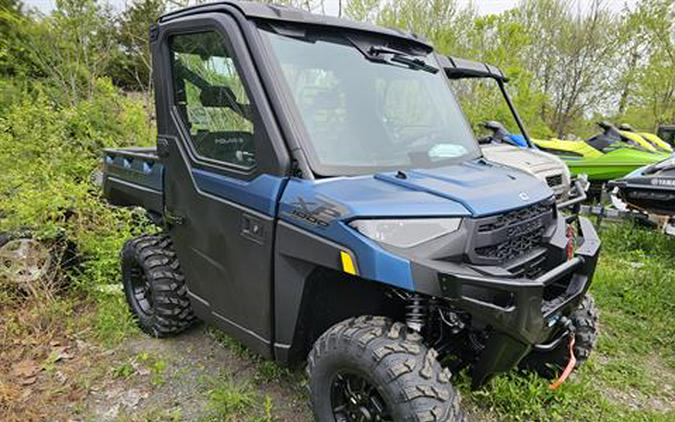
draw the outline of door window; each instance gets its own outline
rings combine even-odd
[[[184,123],[189,130],[190,138],[195,151],[201,157],[248,169],[255,167],[254,127],[253,109],[232,57],[227,50],[221,35],[214,31],[202,32],[172,36],[169,43],[172,61],[174,103]]]

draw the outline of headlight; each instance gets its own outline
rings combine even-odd
[[[388,219],[366,220],[358,220],[352,221],[349,225],[364,235],[378,242],[401,248],[410,248],[437,238],[455,231],[459,228],[461,222],[461,218],[426,218],[424,219]]]

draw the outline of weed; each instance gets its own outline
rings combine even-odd
[[[146,352],[141,352],[136,355],[135,360],[138,364],[141,364],[147,368],[147,372],[149,372],[151,384],[156,387],[163,385],[165,381],[164,377],[164,373],[167,367],[167,362],[159,357]]]
[[[163,375],[167,365],[166,361],[160,359],[156,359],[150,366],[150,370],[151,374],[150,379],[151,383],[155,386],[161,386],[165,381]]]
[[[53,350],[42,363],[42,369],[47,373],[51,375],[56,371],[56,363],[61,359],[60,352],[61,351]]]
[[[208,405],[210,412],[217,420],[229,420],[233,421],[244,412],[253,408],[256,401],[256,395],[253,389],[246,382],[236,383],[229,379],[223,379],[207,393],[209,400]]]
[[[135,369],[131,362],[127,361],[119,365],[113,369],[113,376],[117,378],[123,378],[125,379],[131,377],[135,373]]]
[[[264,414],[263,415],[259,420],[261,422],[271,422],[275,419],[273,417],[273,413],[274,407],[273,402],[270,396],[266,395],[263,407]]]
[[[281,366],[275,362],[270,360],[260,362],[257,368],[255,377],[256,381],[266,383],[278,381],[285,377],[289,377],[292,375],[291,371],[287,368]]]
[[[131,313],[129,311],[122,293],[116,294],[98,294],[96,298],[97,306],[97,313],[94,325],[95,330],[94,335],[97,340],[106,346],[110,347],[119,344],[125,339],[132,335],[140,332]]]

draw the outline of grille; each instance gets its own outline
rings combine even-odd
[[[507,241],[494,245],[476,248],[475,250],[478,255],[483,257],[497,259],[504,261],[510,260],[518,257],[528,252],[540,244],[544,231],[544,227],[542,226],[521,236],[507,240]]]
[[[554,176],[550,176],[546,177],[546,181],[549,187],[553,187],[561,185],[563,183],[562,179],[562,175],[552,175]]]
[[[550,211],[551,211],[551,205],[549,201],[545,201],[526,208],[513,211],[501,215],[494,221],[489,223],[478,225],[478,232],[483,233],[492,231],[524,221],[529,220],[535,217],[540,216]]]
[[[472,240],[471,251],[469,255],[470,262],[477,264],[502,265],[510,263],[513,265],[518,258],[525,256],[542,246],[544,234],[555,218],[555,199],[552,197],[533,205],[499,215],[485,218],[478,221],[476,227],[476,233]],[[532,276],[539,272],[542,262],[537,262],[520,269],[521,275]]]
[[[534,279],[544,273],[545,270],[544,265],[546,261],[546,255],[544,250],[542,252],[534,256],[533,258],[509,268],[508,269],[513,275],[515,277],[521,277]]]

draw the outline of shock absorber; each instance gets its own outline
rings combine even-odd
[[[426,320],[428,304],[426,299],[418,294],[413,294],[408,298],[406,306],[406,324],[410,329],[419,333],[422,331]]]

